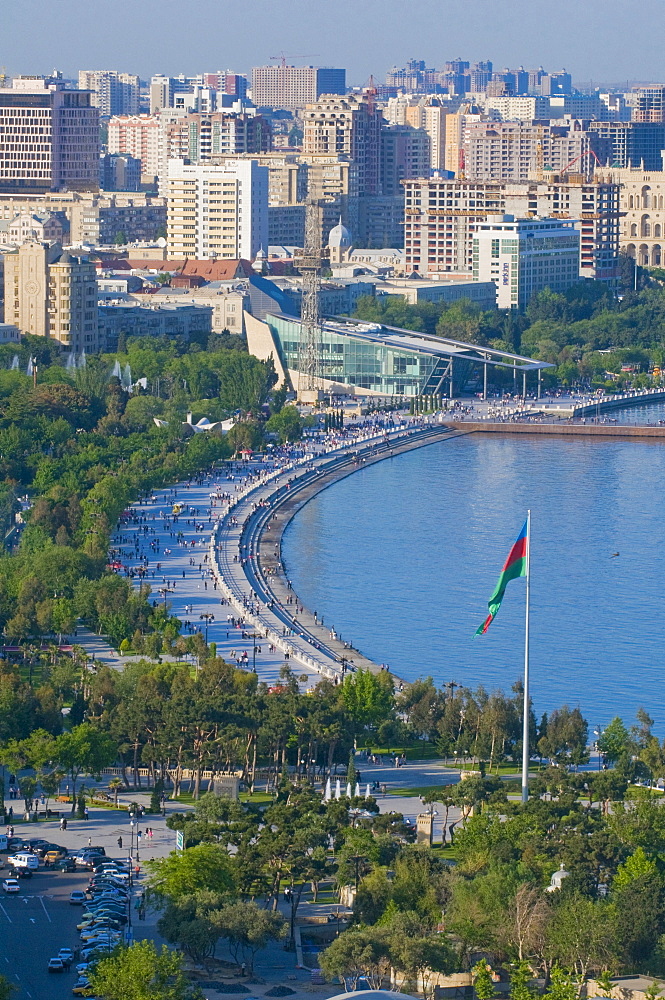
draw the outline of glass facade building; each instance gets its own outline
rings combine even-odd
[[[483,368],[492,364],[522,372],[552,367],[546,363],[486,348],[481,348],[424,334],[356,321],[326,321],[322,326],[317,358],[318,376],[324,381],[352,386],[359,390],[389,396],[414,396],[438,393],[455,394],[483,381]],[[269,312],[265,318],[284,368],[298,372],[304,348],[304,332],[299,318]]]

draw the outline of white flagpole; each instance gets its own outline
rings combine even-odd
[[[528,799],[528,774],[530,758],[529,747],[529,627],[530,605],[530,545],[531,511],[528,509],[527,516],[526,574],[526,603],[525,628],[524,678],[523,730],[522,781],[522,802],[526,803]]]

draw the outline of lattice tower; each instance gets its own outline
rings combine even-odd
[[[305,244],[303,255],[295,260],[302,277],[301,323],[302,327],[299,366],[298,391],[313,391],[321,388],[321,316],[320,307],[321,263],[321,218],[319,200],[309,197],[306,207]]]

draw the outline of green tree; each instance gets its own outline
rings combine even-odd
[[[380,989],[390,969],[391,960],[390,951],[390,936],[386,928],[367,928],[361,925],[353,927],[339,935],[319,957],[319,964],[326,977],[331,980],[338,976],[344,981],[348,990],[355,990],[361,977],[365,978],[371,989]]]
[[[485,961],[480,961],[473,969],[473,984],[475,995],[478,1000],[491,1000],[495,995],[495,989],[491,969]]]
[[[577,1000],[578,996],[578,990],[570,975],[557,965],[551,971],[550,985],[546,996],[554,1000]]]
[[[75,811],[76,783],[80,775],[84,772],[98,778],[103,768],[110,765],[115,759],[117,752],[117,747],[111,737],[95,728],[92,724],[86,722],[74,727],[71,731],[64,733],[57,738],[55,747],[56,759],[72,780],[73,813]]]
[[[250,974],[253,970],[256,953],[266,947],[270,941],[283,939],[287,935],[288,924],[280,913],[267,910],[253,902],[238,901],[224,906],[213,918],[214,925],[220,936],[227,940],[230,952],[238,965],[245,963]]]
[[[112,954],[99,960],[90,970],[89,974],[91,991],[102,1000],[191,1000],[195,1000],[201,994],[192,988],[183,971],[181,955],[171,951],[165,946],[159,951],[152,940],[143,940],[126,947],[116,948]]]
[[[148,872],[146,884],[150,891],[165,900],[174,901],[204,889],[228,897],[232,895],[235,888],[234,865],[226,850],[216,844],[200,844],[180,852],[173,852],[164,859],[147,861],[145,866]]]
[[[510,978],[510,1000],[533,1000],[537,992],[533,982],[534,977],[531,968],[527,962],[523,960],[515,965],[511,971]]]
[[[359,669],[354,674],[347,674],[342,689],[342,698],[346,711],[359,731],[376,727],[382,722],[391,717],[393,708],[393,691],[390,676],[385,672],[378,675],[366,670]]]
[[[603,755],[609,763],[615,763],[621,756],[629,751],[631,742],[629,733],[620,717],[615,717],[602,732],[597,741],[598,749]]]

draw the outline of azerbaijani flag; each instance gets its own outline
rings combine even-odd
[[[495,589],[488,603],[489,614],[486,619],[476,632],[476,636],[485,634],[500,608],[507,585],[510,581],[527,575],[527,566],[529,539],[528,534],[528,519],[524,525],[505,562]]]

